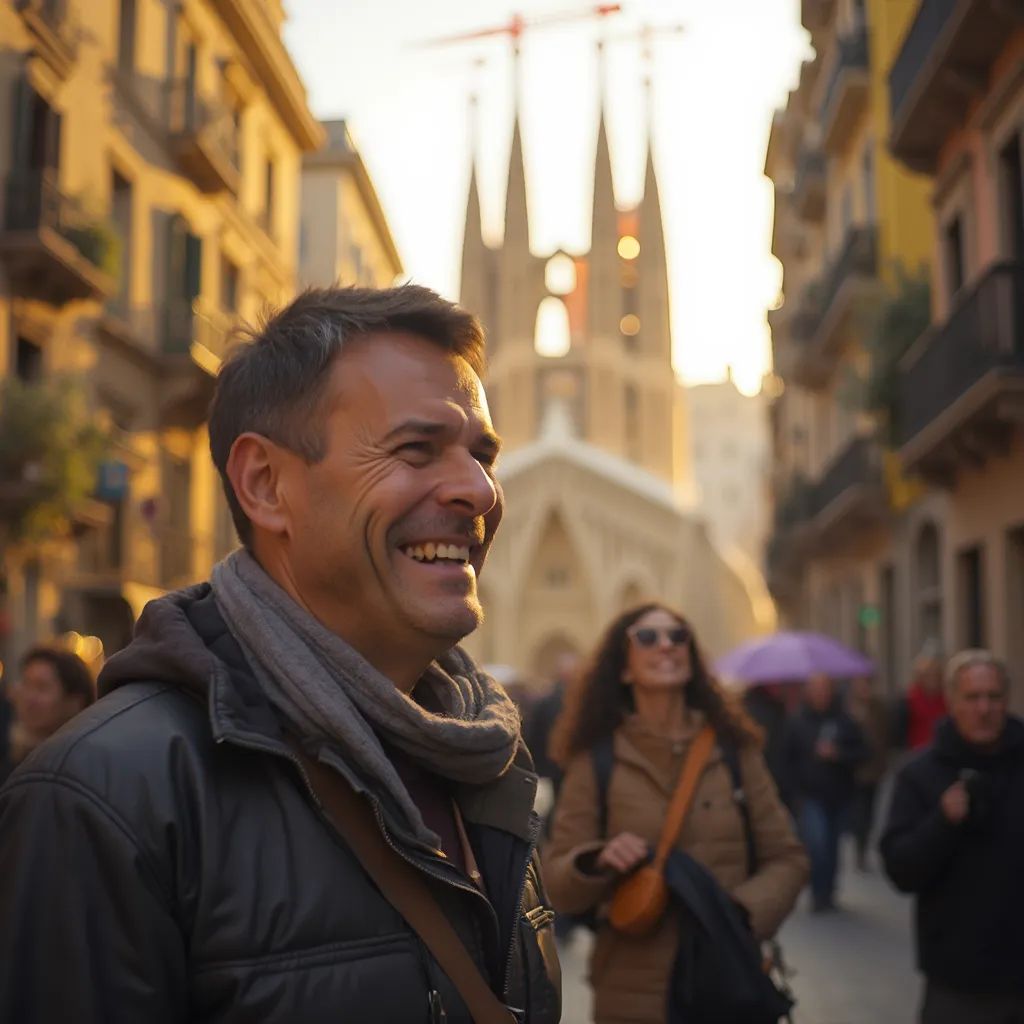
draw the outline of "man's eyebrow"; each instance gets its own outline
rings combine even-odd
[[[415,435],[427,437],[435,437],[450,432],[452,428],[450,424],[439,421],[411,418],[402,422],[388,432],[384,439],[385,444],[402,435]],[[501,450],[502,441],[498,434],[488,427],[481,430],[477,441],[477,445],[496,455]]]
[[[451,429],[449,425],[439,421],[412,418],[402,422],[388,432],[383,441],[388,442],[403,434],[414,434],[433,437],[447,432]]]

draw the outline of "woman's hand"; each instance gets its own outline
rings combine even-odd
[[[620,874],[626,874],[646,860],[649,854],[649,847],[645,840],[631,833],[623,832],[607,842],[603,848],[597,860],[597,868],[602,871],[613,871]]]

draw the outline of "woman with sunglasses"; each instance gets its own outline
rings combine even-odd
[[[648,604],[624,614],[611,623],[568,701],[553,738],[553,747],[566,771],[544,858],[545,879],[553,905],[562,913],[582,915],[607,905],[618,881],[644,862],[659,839],[666,812],[690,745],[706,723],[714,729],[717,743],[701,775],[676,845],[706,867],[737,904],[757,939],[770,939],[791,910],[806,879],[809,865],[762,757],[757,727],[707,672],[691,629],[682,616],[658,604]],[[637,939],[599,923],[590,968],[595,1024],[662,1024],[666,1021],[669,985],[679,939],[675,913],[669,909],[653,932]],[[746,832],[723,749],[730,744],[737,752],[744,800],[749,808],[757,867],[748,877]],[[596,750],[611,742],[611,767],[603,809]]]

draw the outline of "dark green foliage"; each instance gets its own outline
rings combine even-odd
[[[29,384],[11,376],[0,382],[0,546],[39,541],[64,534],[68,530],[74,509],[95,490],[98,466],[106,447],[106,438],[89,412],[84,395],[74,381],[62,377]]]

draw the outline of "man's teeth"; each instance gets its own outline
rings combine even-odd
[[[441,543],[428,542],[422,545],[410,545],[403,549],[408,556],[418,561],[425,562],[432,562],[438,560],[456,561],[464,564],[469,562],[470,556],[470,547]]]

